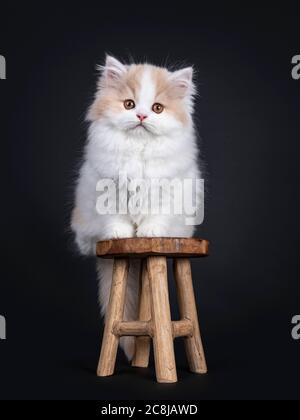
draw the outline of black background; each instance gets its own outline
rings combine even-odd
[[[0,52],[7,59],[7,81],[0,80],[1,156],[1,256],[0,313],[7,318],[7,341],[0,341],[0,399],[70,398],[75,399],[214,399],[299,398],[300,376],[300,342],[291,339],[291,318],[300,313],[299,258],[299,132],[300,81],[291,78],[291,57],[300,53],[298,13],[296,9],[283,10],[275,6],[234,9],[213,4],[210,10],[197,4],[137,3],[83,3],[79,6],[40,2],[38,6],[28,2],[20,4],[1,5]],[[105,51],[125,60],[131,57],[159,64],[195,64],[200,96],[197,101],[196,116],[201,142],[202,155],[206,163],[207,197],[205,222],[198,234],[211,240],[211,257],[193,263],[196,294],[210,373],[203,377],[188,373],[182,343],[175,343],[180,383],[172,385],[155,384],[153,360],[149,369],[140,371],[130,368],[120,352],[118,360],[117,376],[101,380],[95,376],[102,329],[97,303],[97,289],[93,259],[82,259],[76,255],[68,228],[69,213],[72,205],[73,183],[85,139],[84,114],[93,96],[96,78],[95,65],[103,60]],[[171,283],[171,296],[175,308],[174,290]]]

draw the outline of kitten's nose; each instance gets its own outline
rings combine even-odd
[[[141,114],[137,114],[137,118],[142,122],[147,118],[147,115]]]

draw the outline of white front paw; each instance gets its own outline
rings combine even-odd
[[[137,236],[140,237],[164,237],[168,236],[165,227],[159,225],[152,222],[147,222],[138,227],[137,232]]]
[[[127,238],[131,238],[135,236],[135,230],[133,226],[133,225],[122,223],[118,223],[107,227],[107,239],[116,239]]]

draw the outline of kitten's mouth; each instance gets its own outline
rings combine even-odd
[[[149,131],[147,127],[142,123],[137,124],[133,129],[134,129],[134,130],[139,128],[143,128],[145,131]]]
[[[142,133],[148,133],[152,135],[153,135],[153,133],[150,127],[149,127],[145,124],[141,122],[130,126],[126,129],[127,131],[136,132],[137,136],[138,134],[142,135]]]

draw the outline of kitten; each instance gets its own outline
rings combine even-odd
[[[127,173],[128,179],[189,179],[200,178],[200,169],[197,162],[198,152],[192,118],[195,89],[193,81],[193,71],[191,67],[171,72],[166,69],[147,64],[126,65],[107,55],[105,65],[99,68],[101,72],[95,99],[88,112],[87,119],[90,123],[88,139],[76,189],[75,206],[73,211],[71,225],[76,237],[76,242],[83,255],[95,255],[95,245],[97,241],[114,238],[147,237],[192,237],[195,227],[186,225],[183,215],[131,214],[100,215],[96,210],[97,195],[96,186],[99,180],[104,178],[117,179],[119,172]],[[137,316],[138,282],[139,261],[133,261],[130,267],[124,320],[135,320]],[[103,316],[108,304],[112,274],[112,261],[98,259],[97,266],[99,281],[99,297]],[[121,345],[130,360],[134,353],[134,339],[130,337],[122,337]]]

